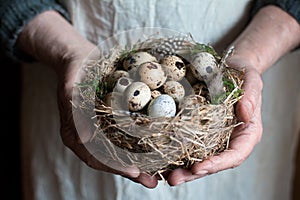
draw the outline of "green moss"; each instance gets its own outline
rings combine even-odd
[[[196,43],[191,49],[191,54],[195,54],[203,52],[206,52],[212,54],[216,59],[220,60],[222,58],[219,55],[212,46],[200,43]]]
[[[77,85],[78,87],[83,89],[88,88],[92,89],[92,91],[95,91],[96,96],[101,99],[103,99],[108,92],[108,84],[105,82],[98,80],[100,79],[96,79],[94,80],[82,83],[78,83]]]
[[[233,82],[229,79],[224,78],[223,81],[223,83],[226,89],[225,88],[225,93],[222,94],[213,98],[212,100],[211,98],[211,103],[214,104],[219,104],[225,101],[228,96],[233,92],[233,94],[232,94],[234,98],[238,98],[239,97],[243,94],[244,90],[240,89],[236,89],[238,90],[234,91],[235,87],[236,88]]]

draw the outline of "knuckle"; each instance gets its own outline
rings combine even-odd
[[[232,168],[232,169],[237,167],[241,165],[246,159],[246,157],[239,154],[236,156],[236,159],[231,168]]]

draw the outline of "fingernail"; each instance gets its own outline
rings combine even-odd
[[[185,181],[184,179],[181,180],[180,180],[174,185],[176,186],[180,185],[186,182]]]
[[[208,173],[208,171],[206,170],[200,170],[196,172],[196,175],[207,175]]]

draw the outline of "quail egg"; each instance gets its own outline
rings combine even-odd
[[[213,55],[209,53],[205,52],[203,52],[196,54],[193,58],[191,68],[192,72],[197,79],[202,80],[211,80],[217,69],[217,62]]]
[[[132,79],[131,79],[127,77],[122,77],[120,78],[119,78],[115,85],[114,91],[116,92],[123,93],[128,86],[133,82]]]
[[[196,95],[200,95],[206,97],[210,96],[209,95],[209,92],[207,86],[204,84],[206,83],[200,82],[198,83],[195,84],[195,86],[194,84],[192,88],[194,92]]]
[[[199,95],[188,95],[190,96],[185,96],[181,102],[179,103],[178,108],[180,110],[182,109],[191,110],[195,109],[201,105],[204,105],[205,99],[205,98]]]
[[[153,99],[161,95],[161,92],[157,90],[153,90],[152,92],[151,90],[151,96]]]
[[[148,115],[151,117],[174,117],[176,114],[176,104],[174,100],[171,96],[164,94],[161,95],[151,101],[148,107]]]
[[[117,70],[113,72],[107,79],[108,86],[111,88],[113,88],[118,79],[122,77],[129,77],[129,73],[127,71],[123,70]]]
[[[182,84],[176,81],[167,81],[163,86],[163,90],[165,94],[167,94],[173,98],[174,98],[175,102],[180,102],[185,95],[185,90]]]
[[[186,72],[186,67],[182,59],[177,56],[171,55],[164,57],[161,61],[161,63],[163,66],[166,72],[167,76],[169,80],[178,81],[179,81],[185,76]]]
[[[158,60],[155,57],[150,54],[146,52],[142,52],[142,51],[140,52],[136,52],[129,55],[123,62],[123,68],[127,71],[128,71],[132,70],[136,68],[143,63],[148,62],[155,62]]]
[[[165,73],[162,68],[160,64],[156,62],[148,62],[141,64],[140,67],[139,66],[138,71],[140,78],[140,80],[148,85],[152,90],[161,87],[165,82],[167,78],[165,75]]]
[[[144,108],[151,98],[151,91],[150,89],[145,83],[141,82],[134,82],[128,86],[124,92],[124,96],[126,104],[127,104],[130,111],[138,111]]]

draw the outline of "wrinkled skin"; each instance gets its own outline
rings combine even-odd
[[[240,121],[245,123],[235,128],[231,136],[228,150],[224,151],[219,155],[210,157],[202,162],[194,164],[190,170],[184,169],[177,169],[170,173],[167,180],[170,185],[176,185],[206,176],[207,175],[219,172],[228,169],[237,167],[245,161],[251,153],[255,145],[260,141],[262,133],[261,108],[261,99],[262,81],[258,72],[254,69],[250,67],[245,67],[245,81],[243,87],[245,96],[237,103],[236,110]],[[237,68],[238,59],[233,66]]]
[[[261,74],[271,66],[282,56],[300,44],[300,26],[293,18],[282,10],[274,6],[267,6],[258,12],[244,31],[238,37],[234,42],[237,52],[229,61],[229,65],[233,67],[245,69],[245,80],[243,88],[245,93],[244,97],[237,103],[236,111],[238,118],[245,123],[237,128],[233,132],[228,150],[217,156],[213,156],[202,162],[194,164],[189,170],[185,169],[178,169],[164,174],[164,179],[172,186],[224,170],[239,166],[251,153],[256,144],[259,142],[262,134],[261,111],[261,97],[262,85]],[[46,64],[53,68],[57,73],[59,85],[58,86],[58,103],[61,121],[61,137],[65,145],[69,148],[84,162],[89,166],[95,169],[102,171],[121,175],[128,178],[149,188],[155,188],[160,178],[151,176],[141,173],[136,167],[124,168],[105,158],[99,158],[96,152],[92,153],[86,149],[85,145],[87,145],[91,136],[91,132],[89,127],[81,128],[81,126],[75,127],[73,117],[78,117],[75,112],[73,116],[70,100],[72,100],[72,93],[76,75],[83,59],[87,57],[89,52],[96,47],[84,38],[65,20],[60,15],[54,11],[46,11],[37,16],[26,25],[18,37],[18,46],[25,52],[33,57],[37,60]],[[86,119],[80,118],[75,121],[80,121],[85,125]],[[64,31],[60,31],[61,27],[64,27]],[[113,169],[108,166],[115,166]]]
[[[238,104],[236,109],[239,119],[245,123],[234,130],[231,139],[229,149],[218,156],[211,157],[203,162],[194,164],[190,170],[184,169],[177,169],[171,172],[165,174],[165,179],[172,186],[199,178],[214,173],[239,166],[250,154],[254,146],[259,142],[262,133],[261,114],[261,99],[262,81],[259,73],[253,68],[248,66],[243,68],[245,69],[245,82],[243,87],[245,94]],[[93,168],[112,173],[119,174],[136,182],[139,182],[145,186],[151,188],[155,187],[159,178],[150,176],[145,174],[141,174],[137,168],[125,169],[110,161],[107,161],[103,158],[100,163],[85,147],[84,143],[88,143],[91,136],[92,131],[85,126],[80,130],[76,129],[73,121],[72,108],[70,102],[72,99],[72,93],[76,75],[80,66],[81,60],[76,58],[82,56],[63,56],[69,58],[65,62],[65,76],[59,79],[58,99],[61,116],[61,134],[64,144],[74,151],[86,164]],[[234,67],[238,68],[245,65],[245,61],[241,62],[233,57],[230,64]],[[86,118],[75,121],[82,121],[83,124],[89,124]],[[112,165],[114,169],[108,167]],[[80,136],[76,135],[80,132]],[[107,163],[106,165],[102,163]]]

